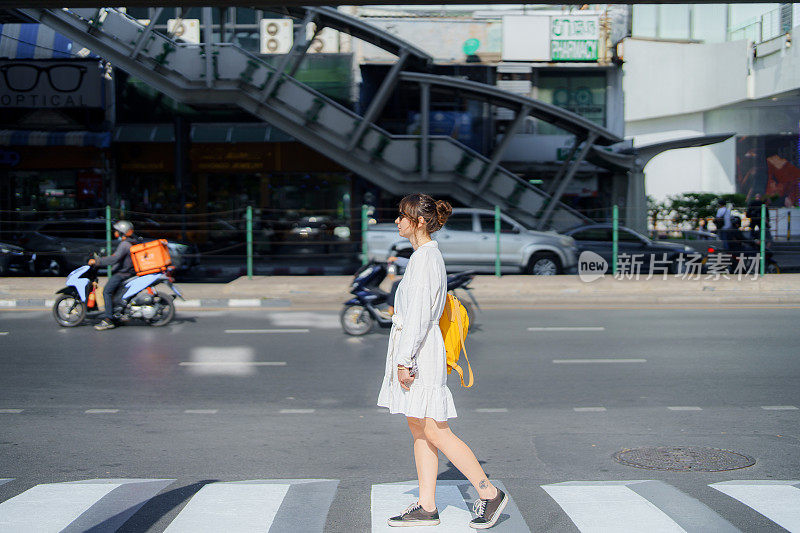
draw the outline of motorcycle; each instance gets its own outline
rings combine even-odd
[[[173,301],[175,296],[184,299],[168,273],[155,273],[130,278],[124,282],[120,290],[122,294],[121,298],[114,297],[113,308],[114,320],[125,321],[133,319],[141,319],[151,326],[158,327],[168,325],[174,317],[175,309]],[[98,287],[98,267],[85,265],[74,270],[68,274],[65,287],[59,290],[53,305],[53,314],[56,321],[61,327],[74,327],[82,324],[89,311],[97,311],[96,294]],[[165,284],[173,291],[174,295],[159,291],[156,287],[161,283]]]
[[[375,324],[382,328],[390,328],[392,324],[391,316],[386,312],[388,293],[379,287],[393,266],[374,261],[362,267],[356,272],[350,291],[355,297],[344,303],[344,307],[340,315],[340,321],[345,333],[354,336],[364,335],[372,330]],[[447,290],[457,296],[455,291],[459,289],[464,290],[472,302],[459,298],[467,311],[470,322],[470,328],[475,322],[475,308],[480,309],[479,305],[471,293],[472,288],[468,286],[475,276],[475,271],[465,271],[457,273],[449,274],[447,278]]]

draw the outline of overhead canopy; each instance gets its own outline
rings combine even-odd
[[[57,131],[9,130],[0,130],[0,146],[94,146],[100,148],[106,148],[110,146],[111,132],[69,131]]]

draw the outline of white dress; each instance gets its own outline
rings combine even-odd
[[[444,421],[457,416],[452,396],[447,384],[446,350],[438,323],[444,309],[447,291],[446,270],[437,242],[431,241],[422,245],[412,254],[395,296],[395,312],[389,340],[384,378],[377,402],[378,406],[387,407],[392,414],[398,413],[417,418],[431,418],[438,421]],[[410,367],[416,378],[408,390],[403,389],[397,378],[397,364]]]

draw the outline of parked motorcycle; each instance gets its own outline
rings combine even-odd
[[[355,297],[345,302],[344,307],[340,315],[340,321],[345,332],[350,335],[357,336],[363,335],[371,331],[375,324],[383,328],[390,328],[392,324],[391,318],[385,310],[387,306],[388,293],[379,288],[391,267],[385,263],[374,261],[362,267],[356,272],[350,291]],[[472,293],[469,284],[475,276],[475,271],[464,271],[458,273],[448,274],[447,279],[447,290],[458,296],[455,290],[460,289],[466,292],[472,303],[463,298],[459,298],[468,313],[471,328],[475,321],[475,308],[481,310]]]
[[[176,296],[184,299],[168,273],[156,273],[133,277],[125,281],[121,289],[122,297],[113,301],[113,314],[115,320],[126,321],[133,319],[141,319],[151,326],[158,327],[167,325],[174,318],[175,310],[173,301]],[[53,314],[57,323],[64,327],[74,327],[80,325],[86,317],[88,312],[97,310],[96,293],[98,286],[98,267],[85,265],[72,271],[67,277],[66,286],[58,291],[53,306]],[[162,283],[168,286],[175,294],[169,294],[156,288]]]

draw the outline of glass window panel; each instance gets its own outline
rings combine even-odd
[[[657,33],[657,5],[650,4],[644,5],[633,5],[632,22],[632,33],[634,37],[656,37]]]
[[[494,228],[495,220],[493,215],[483,214],[478,216],[479,218],[482,232],[494,233]],[[500,231],[502,233],[514,233],[514,226],[507,221],[501,218]]]
[[[659,7],[659,38],[670,39],[689,39],[690,35],[689,30],[689,4],[661,4]]]
[[[606,242],[612,240],[611,230],[604,228],[591,228],[574,233],[572,236],[576,241],[595,241]]]
[[[445,229],[453,231],[472,231],[473,227],[472,214],[454,214],[446,221]]]
[[[692,7],[692,33],[691,38],[711,43],[718,42],[724,42],[726,39],[727,4],[694,4]]]
[[[569,75],[540,73],[538,81],[538,99],[573,112],[599,125],[605,125],[606,97],[606,73],[597,74],[576,72]],[[538,133],[547,135],[564,134],[563,130],[545,123],[540,123],[537,128]]]
[[[618,238],[619,242],[627,242],[640,244],[644,242],[641,237],[629,231],[622,229],[618,230]]]

